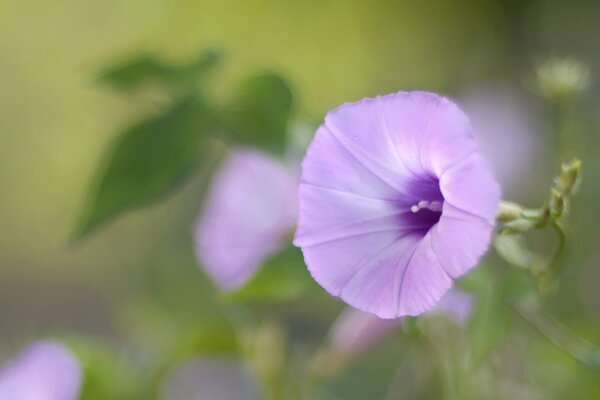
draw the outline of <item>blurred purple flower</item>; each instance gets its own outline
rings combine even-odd
[[[319,355],[316,367],[319,374],[328,375],[333,374],[350,361],[360,356],[372,347],[383,340],[401,326],[403,318],[393,319],[381,319],[374,315],[352,308],[347,308],[340,315],[334,323],[329,333],[328,345]],[[459,325],[463,324],[470,314],[473,300],[471,295],[458,290],[449,290],[442,298],[435,308],[427,313],[432,314],[444,314]]]
[[[196,253],[205,271],[222,290],[230,290],[240,287],[250,279],[265,260],[272,255],[286,243],[286,233],[291,233],[294,227],[297,213],[297,176],[281,162],[265,154],[248,150],[236,150],[231,153],[215,177],[207,197],[204,209],[196,227]]]
[[[420,314],[433,308],[451,286],[453,280],[474,267],[489,245],[499,198],[499,188],[485,162],[481,157],[467,117],[455,104],[438,95],[422,92],[401,92],[341,106],[329,113],[312,142],[303,163],[299,194],[300,204],[298,227],[294,243],[302,248],[307,265],[314,279],[330,293],[359,309],[386,318]]]
[[[473,299],[471,295],[459,290],[449,290],[442,298],[436,307],[432,311],[432,313],[441,313],[447,316],[460,325],[464,324],[471,314],[473,303]]]
[[[503,195],[510,198],[518,196],[520,189],[527,187],[532,177],[523,171],[529,171],[532,165],[539,165],[544,156],[545,150],[536,133],[542,131],[541,120],[537,111],[531,102],[527,102],[525,97],[512,87],[500,84],[490,84],[470,89],[460,96],[460,103],[469,116],[478,139],[482,153],[489,162],[492,169],[502,188]]]
[[[14,358],[4,365],[0,373],[0,400],[74,400],[78,398],[82,377],[82,371],[78,360],[67,348],[60,344],[47,341],[40,341],[30,345]]]
[[[160,398],[167,400],[236,400],[245,399],[250,400],[262,398],[259,394],[259,390],[249,371],[242,362],[232,359],[221,358],[219,359],[192,359],[184,362],[176,367],[167,378],[162,387]]]

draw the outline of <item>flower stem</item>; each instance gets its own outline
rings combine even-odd
[[[544,273],[540,278],[540,290],[545,293],[550,290],[556,278],[560,273],[564,264],[563,262],[566,246],[566,237],[563,227],[557,222],[550,223],[550,228],[556,233],[558,242],[556,250],[553,257]]]
[[[530,307],[518,306],[512,306],[513,311],[549,342],[562,351],[577,361],[589,367],[596,368],[600,368],[600,348],[578,336],[552,317],[547,317],[543,315],[537,310]]]

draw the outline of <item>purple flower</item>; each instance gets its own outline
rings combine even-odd
[[[307,265],[314,279],[330,293],[359,309],[386,318],[420,314],[434,307],[451,285],[454,280],[474,267],[489,245],[499,198],[499,188],[485,162],[481,157],[467,117],[454,103],[438,95],[422,92],[401,92],[342,106],[329,113],[313,139],[303,163],[299,195],[300,204],[298,226],[294,243],[302,248]]]
[[[46,341],[40,341],[30,345],[18,355],[4,366],[0,372],[0,400],[74,400],[78,398],[82,377],[81,367],[76,357],[66,348],[62,344]]]
[[[334,323],[329,333],[328,345],[320,352],[315,367],[318,373],[324,375],[332,375],[349,362],[365,353],[372,347],[386,338],[401,326],[403,318],[395,319],[381,319],[374,315],[351,308],[347,308],[340,315]],[[458,290],[449,290],[442,298],[435,308],[431,310],[429,314],[443,314],[461,326],[469,316],[473,300],[471,295]]]
[[[482,153],[490,165],[502,188],[502,195],[513,198],[523,193],[523,188],[531,188],[531,174],[522,172],[529,170],[531,165],[538,165],[545,162],[547,150],[537,134],[544,131],[538,111],[530,101],[521,93],[513,87],[500,84],[489,84],[468,89],[460,98],[460,104],[468,114],[478,138]]]
[[[267,258],[272,255],[286,243],[286,234],[292,232],[295,224],[297,212],[297,177],[279,161],[262,153],[248,150],[238,150],[232,152],[215,177],[207,198],[205,206],[196,228],[196,249],[197,255],[206,272],[222,290],[229,290],[238,288],[248,281]]]
[[[471,313],[473,304],[473,299],[471,295],[459,290],[449,290],[442,298],[435,308],[432,311],[432,313],[440,313],[446,315],[452,319],[452,320],[461,325],[468,319]]]

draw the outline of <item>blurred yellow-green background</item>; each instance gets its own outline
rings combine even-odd
[[[455,2],[336,1],[302,2],[280,1],[87,1],[27,2],[4,0],[0,14],[0,112],[1,260],[2,310],[3,330],[24,333],[38,326],[57,323],[93,325],[90,329],[107,330],[107,309],[136,282],[130,282],[132,269],[141,268],[146,254],[194,213],[194,193],[184,193],[168,203],[122,219],[79,247],[69,247],[67,241],[102,153],[117,130],[149,110],[94,83],[98,70],[117,59],[145,50],[181,60],[210,45],[225,49],[228,58],[224,75],[223,92],[244,74],[257,69],[278,70],[295,84],[303,110],[316,116],[342,102],[397,89],[420,88],[446,91],[490,77],[506,75],[511,64],[508,55],[506,16],[502,5],[475,1]]]
[[[217,97],[227,98],[238,80],[252,72],[273,69],[288,79],[294,88],[298,118],[315,121],[339,103],[398,90],[421,89],[440,92],[468,103],[469,94],[488,87],[507,87],[531,109],[536,121],[523,140],[532,143],[532,155],[518,166],[519,186],[507,192],[535,207],[543,201],[558,166],[547,128],[552,120],[532,88],[537,64],[547,56],[572,56],[587,64],[593,80],[600,64],[600,2],[592,0],[563,1],[553,0],[357,1],[222,0],[218,1],[167,0],[79,0],[34,1],[2,0],[0,4],[0,351],[45,332],[72,330],[117,340],[143,339],[135,327],[145,325],[136,319],[156,319],[156,335],[168,335],[169,329],[155,313],[143,313],[147,297],[164,296],[164,303],[186,304],[182,312],[192,314],[209,306],[202,305],[203,291],[210,286],[195,265],[190,232],[198,214],[207,173],[198,174],[189,185],[165,202],[138,210],[111,222],[80,243],[70,243],[70,236],[104,152],[120,129],[154,111],[161,100],[146,92],[132,98],[106,88],[97,82],[98,70],[138,53],[153,53],[175,62],[188,60],[204,48],[220,48],[226,56],[213,87]],[[561,296],[551,299],[555,312],[590,339],[599,339],[600,290],[598,200],[600,97],[595,82],[582,100],[580,152],[585,171],[582,192],[574,203],[570,231],[574,239]],[[163,288],[183,284],[198,297],[178,298]],[[174,278],[160,271],[182,272]],[[519,162],[507,156],[504,163]]]

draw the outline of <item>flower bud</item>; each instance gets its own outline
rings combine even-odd
[[[514,221],[522,217],[523,213],[523,210],[521,206],[515,203],[502,201],[499,205],[497,212],[496,219],[501,222],[507,222]]]
[[[586,65],[574,59],[568,58],[561,59],[559,58],[551,58],[540,65],[537,70],[537,84],[541,95],[553,101],[569,101],[578,96],[590,86],[590,71]]]
[[[563,164],[561,167],[561,173],[558,179],[557,185],[559,190],[564,194],[568,195],[577,189],[578,184],[580,176],[581,160],[575,159],[570,162]]]
[[[566,207],[566,200],[563,194],[556,189],[552,189],[551,194],[550,204],[550,208],[551,214],[555,217],[561,217]]]

